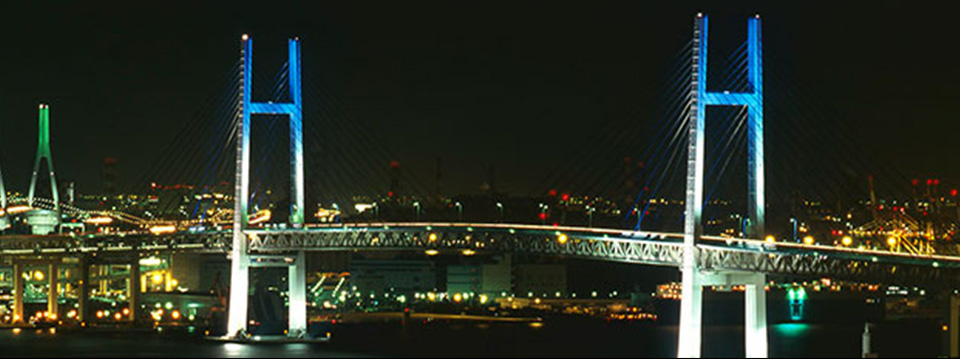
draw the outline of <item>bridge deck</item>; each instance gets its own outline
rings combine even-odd
[[[517,252],[665,266],[679,266],[683,254],[682,235],[674,233],[642,232],[614,229],[548,226],[521,224],[461,223],[421,223],[364,223],[313,225],[299,229],[254,228],[244,231],[249,236],[251,253],[271,254],[298,251],[411,250]],[[702,269],[709,271],[747,271],[792,276],[823,276],[871,282],[960,287],[960,257],[918,255],[871,250],[778,242],[774,244],[758,240],[704,236],[696,249]],[[160,235],[145,233],[123,233],[104,235],[60,236],[0,236],[0,257],[72,256],[88,254],[103,255],[126,255],[153,251],[228,252],[231,246],[231,231],[182,232]]]

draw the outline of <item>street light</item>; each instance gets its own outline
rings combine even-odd
[[[501,202],[497,202],[496,205],[498,207],[499,213],[499,222],[502,223],[503,223],[503,210],[504,210],[503,206]]]
[[[375,217],[376,221],[380,219],[379,212],[378,202],[373,202],[372,206],[374,209]]]
[[[588,213],[589,219],[588,224],[588,228],[592,228],[593,216],[594,211],[595,213],[596,208],[588,205],[589,206],[586,206]]]
[[[455,205],[457,207],[458,213],[458,222],[462,222],[462,205],[460,202],[456,202]]]
[[[420,218],[421,206],[419,202],[420,201],[417,201],[413,203],[414,208],[415,206],[416,212],[416,220],[420,222]]]
[[[798,221],[794,218],[790,218],[790,221],[792,225],[793,231],[793,239],[794,241],[799,243],[799,239],[797,235],[798,225]]]

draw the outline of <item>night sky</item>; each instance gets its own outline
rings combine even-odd
[[[239,56],[239,35],[249,32],[256,40],[256,62],[272,75],[284,59],[285,38],[298,35],[303,41],[303,64],[355,121],[376,134],[405,167],[425,179],[432,180],[435,157],[444,158],[444,193],[477,193],[485,164],[496,164],[498,189],[522,195],[579,150],[604,143],[582,143],[602,123],[639,124],[635,150],[627,148],[621,156],[637,156],[650,139],[659,86],[665,81],[671,60],[692,37],[692,18],[699,10],[711,14],[711,34],[718,45],[742,41],[746,17],[758,12],[764,17],[764,46],[768,91],[776,91],[775,77],[791,82],[824,111],[851,128],[868,155],[910,176],[933,175],[960,178],[955,138],[960,126],[953,111],[959,98],[955,52],[956,15],[953,9],[916,7],[914,2],[878,1],[866,5],[801,2],[583,2],[576,4],[517,2],[313,2],[264,2],[248,7],[238,2],[203,2],[175,7],[162,2],[128,2],[107,6],[82,1],[63,5],[0,5],[0,159],[8,189],[25,190],[35,150],[37,103],[51,104],[53,154],[59,178],[78,181],[78,192],[99,192],[103,158],[117,157],[121,182],[137,179],[201,107],[221,95],[230,68]],[[323,101],[306,99],[311,105],[323,106]]]

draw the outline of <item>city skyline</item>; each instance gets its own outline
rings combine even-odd
[[[588,129],[599,122],[615,129],[626,125],[636,133],[599,158],[610,167],[625,157],[638,159],[658,126],[656,110],[670,60],[689,38],[689,16],[697,11],[713,12],[719,45],[741,40],[742,19],[755,11],[770,19],[767,53],[771,67],[767,81],[771,97],[788,85],[815,104],[810,111],[825,113],[819,122],[842,120],[842,125],[860,135],[863,155],[888,163],[905,178],[957,178],[947,145],[955,125],[938,114],[949,108],[949,81],[932,78],[939,65],[923,65],[906,50],[938,41],[937,21],[919,21],[944,15],[905,9],[896,2],[884,2],[865,9],[852,6],[823,11],[773,4],[685,4],[656,7],[643,4],[589,8],[557,7],[543,13],[537,5],[524,5],[506,10],[493,5],[476,5],[465,11],[450,6],[395,5],[402,17],[365,13],[363,9],[344,4],[293,4],[297,10],[290,18],[253,16],[236,8],[204,4],[190,13],[160,8],[151,19],[117,14],[143,11],[135,8],[70,5],[41,11],[47,15],[33,23],[13,18],[6,33],[25,32],[32,36],[10,40],[6,68],[11,69],[0,107],[0,140],[9,145],[0,152],[7,188],[20,190],[27,183],[35,142],[35,105],[48,102],[51,107],[53,150],[60,178],[77,181],[79,193],[100,192],[102,159],[117,157],[121,183],[131,187],[184,127],[220,96],[229,73],[223,68],[237,59],[240,33],[254,33],[264,54],[256,60],[268,67],[281,63],[274,54],[288,36],[302,37],[311,80],[330,97],[304,106],[343,108],[330,118],[354,122],[381,140],[393,158],[423,181],[432,183],[435,158],[443,158],[445,194],[479,193],[489,165],[496,166],[498,189],[521,196],[537,188],[546,173],[564,172],[580,148],[594,146],[587,135],[610,135],[609,130]],[[915,113],[929,126],[899,126],[901,119]],[[902,71],[878,75],[889,63],[903,63]],[[6,14],[42,12],[28,7],[12,7]],[[452,123],[465,124],[474,135],[463,137]],[[771,122],[771,128],[794,132],[785,121]],[[817,46],[832,56],[804,56]],[[870,21],[898,25],[880,28],[866,26]],[[769,143],[771,156],[777,156],[778,144]],[[221,10],[237,16],[212,17]],[[389,163],[375,163],[385,171]],[[885,86],[874,86],[880,77]]]
[[[780,357],[785,356],[960,356],[960,179],[952,139],[960,126],[952,119],[952,58],[943,51],[952,33],[952,12],[893,1],[835,5],[700,1],[668,4],[311,3],[200,3],[191,7],[91,4],[0,6],[7,55],[0,60],[0,138],[0,341],[11,356],[488,356]],[[20,179],[34,159],[29,189]]]

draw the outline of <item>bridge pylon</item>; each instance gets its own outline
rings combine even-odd
[[[747,357],[764,357],[768,356],[766,325],[765,275],[761,273],[743,272],[706,272],[699,261],[697,246],[702,234],[702,220],[704,169],[704,139],[707,106],[738,106],[747,107],[748,119],[748,175],[748,215],[750,223],[745,234],[748,238],[758,239],[764,237],[764,206],[763,103],[761,24],[759,15],[748,18],[747,51],[749,92],[709,92],[707,88],[708,21],[705,14],[697,14],[694,24],[694,42],[692,58],[690,110],[688,114],[688,153],[686,187],[683,260],[681,265],[682,277],[682,291],[678,351],[678,357],[699,357],[701,353],[702,319],[702,287],[713,285],[746,285],[746,301],[745,336]]]
[[[242,95],[240,117],[237,130],[237,148],[233,234],[233,243],[231,255],[231,280],[227,332],[228,336],[241,337],[245,335],[249,300],[249,271],[251,267],[273,266],[277,263],[290,267],[289,283],[290,287],[289,325],[288,336],[297,337],[304,335],[307,329],[306,306],[306,283],[303,251],[296,253],[296,258],[274,261],[251,257],[248,252],[248,238],[244,232],[248,224],[249,179],[250,169],[250,129],[251,117],[256,114],[287,115],[290,121],[291,208],[289,222],[295,228],[302,228],[304,223],[304,182],[302,128],[302,103],[300,51],[299,39],[288,39],[288,82],[291,99],[291,103],[257,102],[252,101],[252,38],[245,34],[242,38],[242,58],[243,68],[240,89]]]
[[[9,217],[6,213],[7,204],[7,200],[5,188],[2,174],[2,170],[0,170],[0,231],[8,229],[11,225]]]
[[[50,128],[49,106],[45,104],[39,104],[38,131],[38,144],[36,158],[28,194],[28,206],[34,207],[34,197],[39,174],[40,167],[42,160],[46,159],[46,165],[49,172],[52,199],[53,201],[53,210],[34,209],[26,214],[27,220],[33,234],[44,235],[48,234],[54,231],[56,227],[60,222],[59,211],[59,198],[50,145],[49,126]]]

